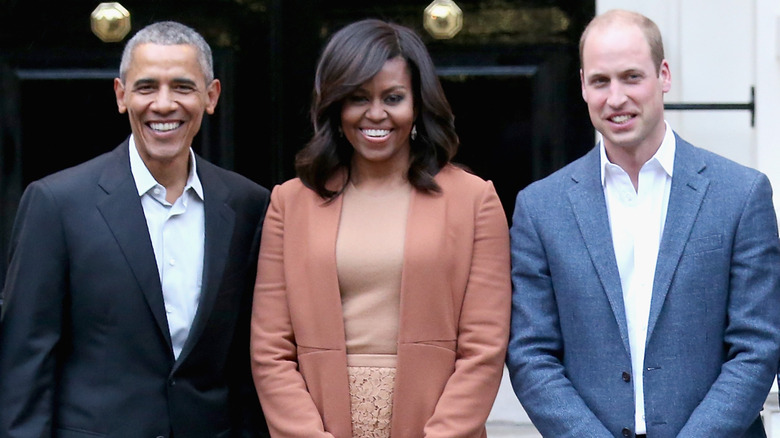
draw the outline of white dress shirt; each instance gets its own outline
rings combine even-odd
[[[673,133],[667,122],[665,136],[656,154],[641,167],[636,191],[628,174],[620,167],[608,161],[603,142],[600,143],[602,180],[611,229],[613,245],[621,281],[628,331],[632,368],[632,380],[634,388],[636,434],[646,434],[643,383],[643,370],[649,315],[656,264],[667,211],[672,178],[676,141]]]
[[[187,338],[199,304],[203,273],[205,229],[203,188],[197,174],[194,153],[190,149],[190,160],[189,175],[182,195],[172,204],[166,201],[166,188],[156,181],[143,162],[136,148],[132,135],[130,141],[130,165],[144,212],[154,252],[159,273],[174,356],[178,357]]]

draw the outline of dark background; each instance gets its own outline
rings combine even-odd
[[[455,114],[461,147],[455,160],[494,182],[509,217],[517,191],[585,153],[593,144],[593,133],[579,89],[577,44],[579,35],[595,11],[595,0],[523,1],[499,0],[456,0],[464,15],[464,29],[452,40],[434,40],[423,28],[423,12],[429,1],[396,0],[389,2],[339,0],[121,0],[122,5],[131,12],[132,33],[152,22],[171,19],[187,24],[202,33],[214,50],[216,76],[222,81],[223,91],[215,115],[206,118],[193,146],[197,152],[218,165],[232,169],[269,188],[294,176],[293,158],[310,136],[308,109],[316,59],[327,37],[346,23],[370,16],[409,25],[423,37],[439,70],[442,82]],[[21,192],[29,182],[112,149],[130,133],[127,116],[117,113],[112,81],[117,74],[123,43],[104,43],[90,31],[90,14],[100,2],[81,0],[0,0],[0,286],[4,280],[8,239]]]

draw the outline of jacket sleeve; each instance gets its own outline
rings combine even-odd
[[[469,273],[458,325],[455,370],[449,378],[439,399],[432,416],[425,425],[424,436],[428,438],[461,436],[466,437],[481,437],[502,377],[508,335],[511,294],[509,247],[509,240],[506,216],[492,183],[486,182],[484,190],[476,201],[473,243]]]
[[[741,436],[760,411],[777,372],[780,343],[780,279],[780,252],[775,211],[772,202],[772,189],[766,176],[759,175],[754,181],[734,236],[730,273],[727,326],[725,330],[724,343],[726,350],[726,360],[719,375],[702,401],[692,414],[678,437],[724,437]]]
[[[562,362],[563,350],[563,339],[550,269],[544,246],[537,232],[534,220],[525,198],[525,192],[520,192],[517,198],[511,231],[512,280],[513,284],[511,327],[507,358],[507,365],[515,393],[534,424],[544,436],[579,438],[613,437],[590,409],[568,378]]]
[[[284,264],[284,200],[279,185],[271,193],[271,202],[264,221],[252,309],[250,346],[251,352],[251,366],[256,389],[271,433],[274,438],[300,438],[333,437],[325,431],[320,415],[308,391],[303,377],[298,370],[297,347],[293,331],[287,297]]]
[[[229,368],[229,376],[231,396],[231,413],[233,417],[234,427],[242,438],[250,438],[269,437],[268,432],[253,382],[250,368],[249,353],[249,330],[251,314],[252,292],[256,276],[256,270],[263,220],[269,200],[268,191],[263,191],[246,202],[253,202],[262,203],[262,214],[258,220],[247,259],[247,270],[246,277],[242,279],[242,289],[247,292],[242,294],[238,315],[236,329],[231,347],[231,364]]]
[[[68,257],[60,210],[44,183],[36,182],[29,186],[21,200],[12,235],[9,265],[4,290],[4,302],[0,340],[0,438],[52,436],[53,410],[53,398],[60,340],[68,291]]]

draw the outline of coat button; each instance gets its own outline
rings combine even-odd
[[[631,381],[631,377],[629,373],[627,372],[623,372],[622,374],[622,378],[624,382],[629,382]]]
[[[623,436],[628,438],[632,436],[631,430],[628,428],[623,428],[622,430],[622,434]]]
[[[169,379],[169,386],[171,386],[172,387],[176,385],[176,384],[175,380],[171,379],[170,381]]]

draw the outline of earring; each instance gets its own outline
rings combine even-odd
[[[411,140],[416,140],[417,134],[417,132],[416,125],[413,125],[410,136]]]
[[[343,130],[341,126],[340,126],[336,129],[338,130],[338,134],[340,138],[343,138],[344,136]]]

